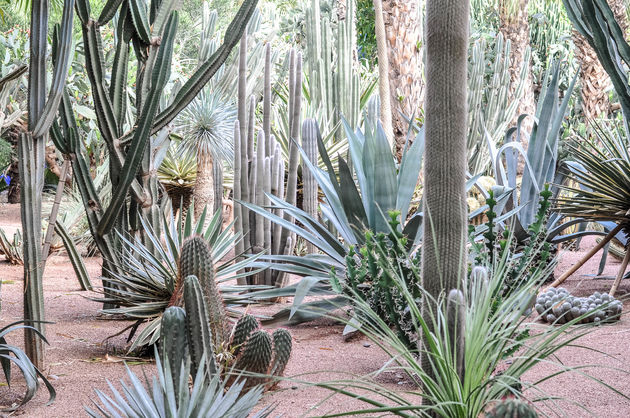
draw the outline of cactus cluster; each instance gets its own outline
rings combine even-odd
[[[610,295],[597,292],[588,297],[577,297],[572,295],[564,288],[555,288],[551,287],[537,297],[535,306],[536,310],[546,322],[553,324],[562,324],[583,317],[579,322],[584,323],[594,322],[596,323],[613,321],[619,319],[623,307],[622,302]]]
[[[278,328],[272,335],[261,329],[258,321],[251,315],[243,315],[229,333],[224,303],[214,280],[214,269],[210,256],[210,249],[203,237],[195,236],[185,241],[181,252],[179,277],[171,304],[163,314],[161,327],[162,349],[163,361],[169,362],[174,375],[179,376],[181,365],[190,355],[191,363],[191,375],[195,375],[205,356],[205,367],[209,376],[231,372],[236,375],[240,372],[278,376],[282,375],[291,353],[292,340],[289,331]],[[273,384],[268,377],[249,376],[245,386],[249,387],[259,384]]]
[[[261,207],[270,206],[269,196],[276,196],[294,206],[297,201],[297,192],[299,157],[302,78],[302,62],[301,53],[291,50],[287,58],[289,71],[288,124],[290,135],[288,146],[289,160],[286,168],[281,144],[271,132],[271,76],[272,66],[270,45],[267,44],[265,52],[265,68],[262,103],[263,122],[262,129],[257,130],[255,117],[257,100],[254,95],[247,97],[247,63],[246,50],[247,38],[245,34],[241,41],[239,61],[238,92],[238,120],[235,124],[234,133],[234,200]],[[237,253],[258,253],[264,251],[270,255],[291,255],[296,241],[295,235],[280,225],[273,225],[270,220],[250,210],[243,205],[236,205],[234,210],[235,216],[235,233],[244,235],[245,239],[236,246]],[[249,284],[284,285],[284,273],[268,270],[249,277]],[[310,214],[316,208],[317,190],[311,181],[303,200],[309,204]],[[312,136],[309,143],[309,158],[317,159],[317,136]],[[275,209],[273,213],[292,223],[292,218],[279,209]],[[246,284],[243,278],[239,284]],[[312,129],[306,129],[310,134]]]
[[[485,418],[537,418],[538,414],[534,408],[529,402],[513,397],[509,397],[497,402],[492,409],[485,414]]]
[[[332,274],[331,280],[333,287],[353,298],[360,297],[370,305],[371,309],[384,319],[387,324],[396,328],[399,337],[408,347],[415,347],[418,339],[406,299],[394,282],[394,277],[402,273],[408,290],[413,294],[414,298],[420,297],[418,278],[419,274],[420,258],[418,253],[411,257],[406,247],[407,239],[398,230],[400,212],[391,211],[389,223],[391,230],[390,234],[365,232],[365,245],[361,247],[351,246],[346,257],[346,273],[345,278],[340,278]]]

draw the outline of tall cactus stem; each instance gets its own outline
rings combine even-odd
[[[179,393],[180,374],[182,370],[182,365],[188,361],[188,339],[186,329],[186,312],[181,307],[169,307],[163,312],[161,323],[161,357],[164,364],[168,361],[173,376],[174,392]]]
[[[269,194],[271,194],[271,186],[272,176],[270,175],[271,167],[271,157],[267,156],[265,159],[264,168],[264,173],[265,171],[263,186],[264,195],[263,204],[265,207],[269,207],[270,203]],[[271,254],[272,243],[271,222],[268,218],[263,219],[264,241],[264,249],[267,255]],[[271,285],[271,269],[264,270],[264,284]]]
[[[256,197],[255,204],[260,207],[264,206],[265,199],[264,192],[264,184],[267,179],[268,175],[265,169],[265,160],[266,138],[264,132],[260,130],[257,136],[257,159],[256,178],[257,180],[255,185],[256,191]],[[255,220],[256,231],[255,248],[255,253],[259,252],[263,250],[265,245],[264,238],[264,219],[262,215],[256,213]]]
[[[205,298],[200,284],[196,276],[190,276],[184,277],[184,301],[186,313],[186,328],[188,344],[191,360],[191,374],[195,376],[202,359],[205,355],[206,361],[206,366],[209,378],[212,378],[219,370],[215,358],[215,347],[213,344],[213,337],[211,329],[208,325],[210,319],[206,307]]]
[[[223,184],[224,180],[223,171],[223,164],[221,160],[217,160],[213,165],[213,171],[214,193],[214,204],[213,213],[222,212],[223,206],[223,196],[224,188]]]
[[[256,201],[258,166],[258,161],[257,156],[255,153],[251,162],[250,168],[249,179],[250,202],[254,202]],[[256,226],[256,214],[250,210],[249,215],[249,232],[248,239],[250,251],[251,253],[256,245],[256,235],[257,231]]]
[[[271,136],[271,63],[271,46],[269,42],[265,46],[265,68],[264,73],[263,96],[263,129],[265,138],[269,139]],[[266,143],[265,156],[270,156],[272,152],[272,142],[268,140]]]
[[[222,346],[227,340],[228,334],[227,319],[223,299],[219,291],[215,281],[215,275],[210,248],[204,238],[200,236],[194,236],[185,240],[182,246],[179,270],[180,282],[177,287],[182,287],[181,280],[189,276],[194,275],[198,280],[203,291],[208,309],[209,322],[214,338],[214,345],[218,348]]]
[[[427,0],[426,7],[427,92],[426,97],[426,144],[424,170],[424,243],[422,247],[422,285],[436,301],[443,292],[461,288],[466,275],[466,254],[467,212],[465,183],[467,164],[467,151],[466,147],[468,114],[467,105],[467,85],[469,9],[469,0]],[[425,321],[432,323],[430,318],[435,317],[435,307],[424,304],[422,308]],[[423,370],[431,376],[433,372],[430,358],[423,356],[422,363]]]
[[[300,131],[301,94],[302,76],[302,60],[301,53],[296,53],[295,62],[291,64],[291,68],[294,68],[294,77],[291,90],[290,104],[293,106],[290,110],[290,129],[291,141],[289,145],[289,158],[288,175],[285,200],[290,205],[296,205],[297,193],[297,173],[299,162],[299,151],[297,147],[300,143],[299,139]],[[283,228],[281,237],[280,248],[286,248],[287,239],[292,235],[289,230]],[[285,212],[284,219],[291,221],[291,217]],[[281,287],[287,284],[283,281],[275,283]]]
[[[317,219],[317,201],[318,185],[313,175],[310,170],[302,170],[303,186],[303,208],[305,212],[309,214],[312,218]],[[318,133],[317,122],[313,119],[306,119],[302,125],[302,144],[306,157],[315,165],[317,165],[318,154],[317,153],[317,139]],[[307,252],[311,254],[316,252],[316,247],[308,241],[307,246]],[[302,164],[302,167],[306,167],[306,164]]]

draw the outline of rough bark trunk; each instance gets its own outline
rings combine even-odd
[[[420,2],[400,0],[382,0],[389,66],[389,81],[390,99],[396,154],[400,158],[406,139],[409,124],[405,117],[420,116],[424,98],[424,69],[422,53],[422,18]]]
[[[510,97],[514,96],[514,90],[518,86],[525,53],[530,44],[529,39],[528,9],[529,0],[519,0],[516,11],[509,10],[505,4],[500,11],[500,30],[506,40],[509,40],[511,45],[510,52],[510,76],[511,86]],[[525,88],[514,118],[510,126],[515,126],[518,118],[522,114],[534,115],[536,110],[536,103],[534,93],[534,88],[532,75],[530,68],[525,81]],[[523,122],[522,126],[529,134],[533,125],[533,118],[526,118]],[[522,146],[527,147],[527,136],[521,137],[525,141]]]
[[[199,219],[207,205],[208,211],[208,218],[212,215],[214,206],[214,195],[213,172],[213,161],[212,156],[199,153],[198,152],[196,178],[195,185],[193,190],[194,208],[194,215],[195,219]]]

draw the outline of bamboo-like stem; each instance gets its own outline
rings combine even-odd
[[[48,225],[43,246],[42,254],[43,260],[42,258],[43,269],[44,267],[49,254],[52,239],[60,205],[63,195],[67,179],[67,175],[71,165],[71,160],[67,156],[64,160],[56,190],[55,199],[52,207],[50,216],[48,221]]]
[[[614,296],[618,288],[623,277],[627,267],[630,261],[630,250],[626,250],[626,253],[623,260],[619,270],[617,276],[609,293],[612,296]]]
[[[594,247],[581,259],[576,263],[568,270],[552,283],[547,287],[556,287],[561,284],[591,258],[611,240],[622,229],[622,225],[619,225],[612,230],[611,230],[605,238]]]

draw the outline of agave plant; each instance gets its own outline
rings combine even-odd
[[[19,405],[10,406],[7,410],[12,411],[25,404],[35,396],[40,384],[38,379],[41,378],[48,391],[49,395],[48,405],[55,400],[56,392],[52,385],[21,349],[15,346],[8,344],[6,338],[8,334],[14,331],[22,329],[29,329],[44,342],[48,344],[46,338],[35,328],[24,324],[23,320],[8,324],[0,329],[0,362],[7,385],[11,386],[12,368],[12,364],[18,367],[24,379],[26,387],[26,391]]]
[[[108,381],[113,397],[96,388],[95,392],[102,405],[93,400],[96,410],[86,406],[85,409],[89,416],[94,418],[126,416],[144,417],[182,418],[205,417],[230,418],[251,416],[257,418],[264,418],[270,414],[269,408],[265,408],[253,415],[249,415],[262,397],[263,387],[257,386],[246,392],[242,389],[245,382],[236,383],[227,388],[225,382],[217,375],[210,379],[206,376],[205,367],[199,367],[189,390],[188,381],[191,360],[181,364],[182,372],[176,374],[171,369],[168,361],[160,362],[160,356],[156,354],[158,376],[150,380],[145,376],[145,384],[125,365],[131,385],[121,380],[122,393],[117,390],[112,383]],[[174,382],[178,376],[182,376],[182,382]],[[200,365],[205,365],[205,357]]]
[[[195,184],[197,167],[195,155],[180,144],[173,143],[168,149],[164,159],[158,170],[158,179],[168,194],[173,206],[180,208],[180,203],[183,208],[189,208],[191,201],[193,192],[193,188]]]
[[[131,331],[129,339],[133,337],[138,327],[145,322],[149,322],[135,339],[129,350],[153,344],[160,338],[161,317],[164,311],[169,305],[175,291],[178,275],[178,261],[182,244],[186,238],[195,235],[201,235],[209,243],[212,250],[212,260],[216,268],[216,282],[221,283],[259,272],[250,268],[261,255],[256,255],[236,262],[232,259],[224,260],[240,237],[231,233],[231,225],[221,231],[222,217],[220,212],[215,213],[206,227],[206,210],[194,224],[193,215],[189,212],[185,217],[180,213],[176,219],[171,215],[169,220],[163,218],[164,239],[159,238],[148,224],[141,218],[146,238],[152,245],[153,250],[139,238],[133,238],[119,234],[124,249],[121,259],[125,267],[125,273],[112,272],[112,282],[120,287],[116,290],[105,294],[97,301],[113,303],[119,307],[101,310],[105,314],[123,315],[125,319],[135,320],[134,324],[128,327]],[[244,291],[264,289],[264,286],[243,286],[227,284],[219,287],[229,311],[234,312],[233,305],[251,303],[250,296]]]

